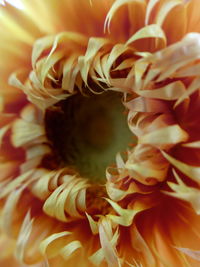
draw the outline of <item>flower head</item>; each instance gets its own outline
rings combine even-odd
[[[199,150],[200,137],[199,124],[199,70],[200,46],[198,1],[168,0],[111,0],[107,1],[63,0],[34,0],[22,0],[21,10],[5,2],[0,8],[0,15],[2,20],[0,49],[1,65],[0,118],[0,162],[1,235],[0,244],[9,246],[9,251],[1,256],[1,264],[12,266],[21,266],[21,264],[48,264],[52,266],[108,266],[112,267],[141,266],[159,267],[164,266],[196,266],[200,260],[199,253],[199,222],[200,206],[199,175],[200,171]]]

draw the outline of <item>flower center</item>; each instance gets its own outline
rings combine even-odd
[[[129,144],[134,142],[134,138],[127,125],[126,116],[124,113],[124,107],[121,101],[122,94],[109,91],[99,95],[85,96],[78,94],[71,96],[65,100],[60,102],[52,107],[47,109],[45,117],[45,121],[47,136],[52,143],[55,153],[60,159],[61,165],[66,166],[66,165],[78,172],[81,176],[86,177],[93,181],[103,181],[105,178],[106,168],[115,162],[115,157],[118,152],[122,152],[128,148]]]

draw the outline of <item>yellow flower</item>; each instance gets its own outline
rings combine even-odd
[[[0,245],[6,252],[1,254],[0,261],[1,266],[18,266],[34,264],[56,266],[74,266],[89,267],[95,266],[124,267],[128,266],[159,267],[198,266],[200,259],[199,243],[200,225],[200,193],[199,189],[200,181],[200,118],[199,72],[200,48],[200,16],[198,10],[199,0],[186,1],[182,0],[61,0],[21,0],[20,9],[4,2],[0,7],[1,26],[0,31],[0,72],[1,76],[0,99],[0,192],[1,232]]]

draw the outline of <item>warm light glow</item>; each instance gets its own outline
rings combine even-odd
[[[23,266],[42,266],[61,267],[70,266],[93,267],[167,267],[198,267],[200,260],[200,77],[200,25],[199,0],[27,0],[0,0],[1,25],[0,30],[0,122],[0,249],[0,266],[18,267]]]
[[[0,4],[3,4],[4,6],[5,2],[7,2],[16,7],[20,9],[23,9],[23,2],[22,4],[21,0],[0,0]]]

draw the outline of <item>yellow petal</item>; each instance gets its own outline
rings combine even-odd
[[[60,246],[57,246],[57,249],[56,247],[51,249],[48,253],[48,250],[49,246],[54,242],[59,239],[67,236],[71,235],[71,232],[65,231],[57,233],[51,235],[45,239],[41,242],[39,248],[41,252],[44,256],[47,255],[49,259],[50,258],[56,256],[60,251],[61,250]]]
[[[157,89],[151,90],[146,90],[134,91],[139,95],[149,98],[167,100],[174,100],[178,99],[177,102],[179,101],[179,100],[183,95],[186,91],[184,84],[180,81],[175,81],[177,82],[170,83],[170,84]]]
[[[117,230],[115,233],[117,233],[117,235],[114,235],[112,238],[112,233],[110,233],[110,227],[109,222],[105,219],[103,219],[99,226],[99,232],[100,240],[104,256],[109,266],[114,267],[120,267],[121,265],[118,258],[116,249],[115,247],[117,242],[118,236]],[[111,243],[111,239],[115,236],[115,242],[112,242],[116,244],[113,244]]]
[[[139,30],[132,36],[129,39],[126,43],[126,45],[129,45],[135,41],[138,40],[146,38],[157,38],[161,39],[162,43],[163,43],[162,46],[165,47],[166,43],[166,37],[164,32],[160,26],[156,24],[153,24],[146,26]]]
[[[124,5],[131,3],[138,2],[146,2],[142,0],[116,0],[112,6],[111,7],[108,13],[107,14],[104,25],[104,31],[106,31],[106,27],[110,33],[110,24],[113,17],[117,10]]]
[[[139,143],[143,144],[147,144],[158,145],[158,146],[163,145],[172,145],[187,141],[188,137],[188,134],[177,124],[175,125],[173,125],[161,128],[161,129],[156,130],[144,135],[139,138]]]
[[[81,242],[77,240],[73,241],[68,244],[61,249],[60,254],[65,260],[66,260],[71,257],[71,256],[76,250],[81,248],[82,246]]]
[[[93,59],[99,50],[105,45],[109,43],[107,39],[101,38],[90,38],[88,44],[87,50],[84,56],[80,56],[78,60],[78,63],[80,70],[81,75],[83,80],[86,85],[88,85],[88,76],[89,70],[91,66]]]
[[[94,235],[98,233],[99,232],[98,227],[98,222],[94,221],[92,217],[88,214],[86,212],[87,219],[88,219],[91,230]]]
[[[30,142],[33,142],[34,140],[35,139],[44,135],[45,135],[45,130],[43,126],[37,124],[25,122],[24,120],[19,119],[17,120],[16,120],[12,127],[12,142],[15,147],[19,147],[24,145]]]
[[[29,211],[24,219],[23,223],[20,230],[18,238],[17,243],[15,254],[18,260],[22,263],[24,262],[24,256],[26,245],[29,239],[32,229],[34,219],[31,219],[30,211]]]
[[[172,192],[164,191],[164,193],[170,196],[175,197],[182,200],[189,202],[195,211],[199,216],[200,212],[200,190],[196,188],[189,186],[186,185],[181,179],[175,171],[173,171],[173,172],[178,183],[179,184],[177,184],[170,182],[167,183],[172,190],[174,191]]]
[[[200,148],[200,141],[193,141],[195,142],[187,143],[186,143],[181,146],[192,148]]]
[[[196,78],[195,78],[184,93],[184,95],[183,93],[181,97],[179,97],[179,98],[176,102],[174,106],[175,107],[185,100],[187,98],[196,91],[199,90],[200,84],[200,78],[198,77]]]
[[[14,190],[23,183],[28,183],[26,182],[30,183],[32,181],[31,177],[34,172],[34,170],[31,170],[27,172],[22,174],[11,181],[10,182],[7,186],[3,187],[0,193],[0,198],[4,197],[8,194]]]
[[[156,16],[156,22],[159,26],[163,26],[162,25],[166,17],[174,7],[181,4],[183,2],[180,0],[168,0],[163,3]]]
[[[119,224],[125,226],[129,226],[131,225],[134,218],[137,213],[141,211],[141,209],[137,209],[133,210],[129,209],[125,209],[121,208],[118,204],[113,201],[109,199],[106,199],[114,209],[119,215],[120,216],[112,215],[107,215],[114,223]]]
[[[189,248],[177,247],[175,247],[176,249],[190,257],[198,261],[200,261],[200,251],[198,250],[193,250]]]
[[[163,156],[173,165],[179,170],[186,175],[196,182],[199,183],[200,183],[200,167],[197,167],[189,165],[178,160],[174,158],[168,154],[163,151],[162,152]]]
[[[25,186],[23,186],[11,192],[7,199],[2,212],[2,220],[1,225],[3,228],[3,229],[7,235],[12,236],[12,230],[13,216],[18,202],[24,189],[25,189]]]
[[[145,22],[146,26],[149,22],[149,19],[152,11],[155,6],[160,0],[149,0],[146,11]]]

